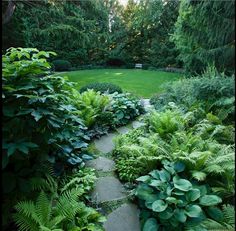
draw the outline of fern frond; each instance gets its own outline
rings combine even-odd
[[[46,194],[42,191],[41,191],[37,199],[35,207],[38,218],[40,220],[40,224],[44,224],[44,225],[48,226],[48,224],[51,218],[51,212],[52,214],[51,207],[51,201],[48,199]]]

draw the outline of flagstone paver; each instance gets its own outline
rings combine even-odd
[[[104,227],[106,231],[140,231],[139,212],[136,205],[132,204],[125,204],[118,208],[108,215],[107,220],[104,224]]]
[[[113,160],[103,157],[99,157],[97,158],[89,161],[85,164],[89,167],[91,167],[98,171],[102,171],[105,172],[110,171],[114,171],[115,169],[115,162]]]
[[[91,196],[93,201],[98,204],[101,203],[114,200],[119,200],[126,197],[127,195],[123,186],[117,178],[112,176],[107,176],[105,177],[101,177],[96,181],[94,189]]]
[[[129,133],[128,132],[132,129],[126,126],[122,126],[122,127],[117,128],[118,133],[123,134]]]
[[[113,150],[115,146],[113,140],[113,138],[117,136],[117,133],[110,133],[106,135],[101,137],[100,139],[97,139],[93,142],[95,143],[95,147],[101,152],[105,154],[112,151]]]

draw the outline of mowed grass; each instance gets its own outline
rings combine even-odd
[[[176,73],[165,72],[144,70],[136,69],[98,69],[94,70],[85,70],[57,73],[57,75],[66,76],[68,77],[70,81],[77,82],[77,88],[79,89],[83,86],[89,83],[98,82],[107,82],[116,84],[121,87],[125,91],[130,92],[138,96],[146,98],[150,97],[154,94],[163,92],[161,86],[164,83],[177,80],[183,76],[182,74]]]

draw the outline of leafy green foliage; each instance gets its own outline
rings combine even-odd
[[[132,96],[128,93],[118,94],[119,93],[114,93],[111,95],[112,99],[111,105],[114,118],[114,122],[115,126],[125,125],[126,124],[131,120],[143,113],[144,113],[144,109],[139,99],[136,98]]]
[[[87,147],[85,131],[86,129],[82,121],[76,114],[75,102],[71,95],[73,91],[72,84],[67,82],[63,77],[42,76],[49,72],[50,66],[45,59],[38,59],[42,55],[48,57],[50,53],[44,52],[40,52],[36,49],[19,49],[12,48],[3,57],[3,115],[4,125],[3,132],[4,136],[3,143],[3,147],[4,151],[3,160],[4,167],[6,167],[10,158],[14,161],[27,158],[29,155],[37,159],[41,159],[60,160],[66,161],[71,164],[81,163],[83,160],[81,153],[81,148]],[[36,154],[40,151],[40,155]]]
[[[89,90],[87,89],[92,89],[97,92],[98,90],[101,93],[107,93],[111,94],[116,92],[121,93],[122,93],[122,88],[117,85],[110,83],[102,83],[99,82],[95,83],[91,83],[84,86],[80,89],[80,93],[84,93],[82,92]]]
[[[177,81],[170,85],[170,84],[165,86],[165,92],[159,96],[153,97],[150,102],[158,110],[169,103],[169,102],[173,102],[182,107],[186,110],[195,110],[193,109],[200,106],[206,113],[211,113],[218,116],[221,120],[230,122],[233,121],[234,115],[235,87],[234,83],[235,79],[234,76],[230,77],[226,77],[222,74],[216,73],[210,73],[208,69],[203,75],[196,78],[185,79]]]
[[[235,51],[234,53],[235,45],[235,12],[234,14],[235,1],[231,0],[226,2],[222,1],[194,1],[182,0],[180,5],[179,14],[175,27],[175,31],[173,37],[176,47],[180,53],[179,58],[182,60],[187,71],[191,73],[202,72],[208,64],[215,64],[218,70],[225,70],[229,72],[234,72],[235,66],[233,61],[235,58]]]
[[[70,70],[71,66],[72,66],[70,62],[66,60],[54,60],[52,63],[53,66],[55,71],[66,71]]]
[[[100,222],[104,221],[103,217],[95,210],[91,208],[86,207],[83,202],[78,202],[78,189],[72,189],[74,190],[67,191],[63,193],[58,197],[49,197],[42,191],[37,198],[36,202],[30,201],[23,201],[19,202],[15,207],[16,211],[17,211],[14,215],[14,219],[16,223],[20,230],[49,230],[53,231],[66,230],[73,230],[77,229],[82,228],[87,231],[91,230],[91,228],[98,230],[103,230],[100,224]]]
[[[209,188],[208,190],[206,185],[198,185],[182,177],[185,166],[182,162],[174,162],[163,161],[163,168],[160,170],[154,170],[147,175],[140,177],[136,180],[140,182],[134,194],[138,197],[141,209],[144,209],[146,213],[148,213],[147,217],[143,218],[144,227],[143,230],[148,230],[148,227],[154,226],[157,229],[162,227],[166,230],[183,230],[185,225],[198,226],[208,216],[207,211],[211,210],[216,210],[215,206],[222,202],[221,198],[211,193]],[[156,224],[153,219],[156,219]]]
[[[83,120],[86,126],[91,129],[95,124],[99,124],[100,123],[99,119],[102,119],[103,114],[105,114],[107,109],[110,107],[111,101],[109,97],[101,94],[91,89],[82,93],[81,95],[78,95],[78,106],[79,110],[78,113]],[[109,121],[106,122],[109,123]],[[104,126],[106,125],[105,123]]]

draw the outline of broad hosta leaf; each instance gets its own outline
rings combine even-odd
[[[160,178],[159,171],[155,170],[154,170],[149,173],[153,178],[154,178],[158,180],[160,180]]]
[[[222,199],[219,197],[215,195],[206,195],[200,198],[200,204],[204,206],[211,206],[216,205],[222,202]]]
[[[151,186],[157,187],[162,185],[164,183],[162,181],[158,180],[151,180],[149,184]]]
[[[179,179],[175,176],[174,178],[173,176],[174,187],[182,191],[189,191],[192,187],[192,185],[190,181],[183,179]]]
[[[186,193],[186,199],[189,201],[193,201],[197,200],[200,196],[200,190],[198,189],[192,189]]]
[[[158,231],[159,229],[159,224],[158,226],[157,222],[155,218],[150,218],[144,223],[143,230],[141,231]]]
[[[170,218],[174,213],[172,209],[170,207],[166,207],[168,208],[162,212],[158,213],[158,215],[161,219],[166,220]]]
[[[181,162],[176,162],[174,165],[174,170],[177,172],[183,172],[185,168],[185,164]]]
[[[149,196],[153,193],[153,189],[151,187],[144,185],[139,185],[137,188],[136,193],[135,193],[137,197],[144,200],[148,200],[151,196]]]
[[[168,182],[169,181],[171,177],[169,172],[163,169],[164,170],[159,171],[159,175],[162,182]]]
[[[176,219],[177,220],[182,223],[184,223],[187,219],[187,215],[186,217],[184,209],[175,209],[174,214],[174,216]]]
[[[161,212],[165,210],[168,206],[169,205],[162,200],[155,200],[157,201],[153,202],[152,206],[152,210],[156,212]]]
[[[152,178],[149,176],[142,176],[136,179],[136,180],[141,182],[145,182],[149,180],[150,179]]]
[[[202,211],[201,207],[197,205],[190,205],[186,207],[185,212],[189,217],[199,217],[201,215]]]

